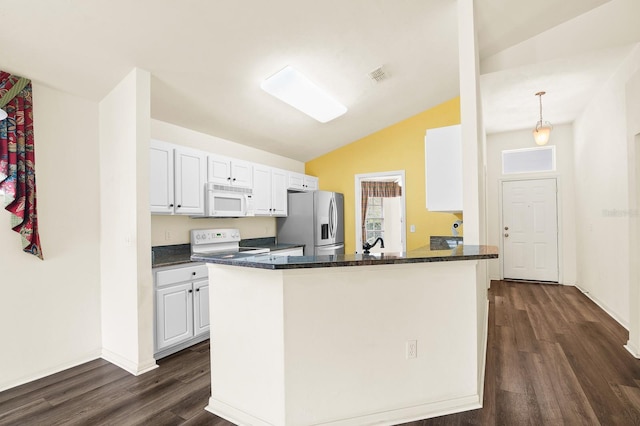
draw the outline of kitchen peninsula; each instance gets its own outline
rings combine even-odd
[[[328,424],[337,425],[392,424],[480,407],[485,344],[487,301],[484,281],[478,278],[477,262],[498,257],[496,247],[461,245],[451,250],[431,250],[427,247],[406,253],[276,257],[268,254],[194,255],[191,260],[207,262],[209,270],[211,327],[211,371],[212,393],[207,410],[238,424],[265,425],[299,425]]]

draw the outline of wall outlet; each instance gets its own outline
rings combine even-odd
[[[165,240],[167,241],[171,240],[171,231],[167,230],[165,230]]]
[[[417,358],[417,340],[408,340],[406,343],[406,358],[409,359]]]
[[[410,232],[414,233],[416,230],[415,225],[411,224],[413,225],[410,225]]]

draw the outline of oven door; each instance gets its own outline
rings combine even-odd
[[[245,194],[214,191],[208,191],[207,210],[207,216],[214,217],[241,217],[246,216],[246,198]]]

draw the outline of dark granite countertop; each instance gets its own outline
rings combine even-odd
[[[433,250],[427,246],[405,253],[367,254],[356,254],[313,256],[273,256],[267,253],[255,255],[248,253],[238,253],[223,255],[194,255],[190,258],[194,261],[266,269],[288,269],[357,266],[435,262],[486,259],[493,259],[498,257],[498,248],[493,246],[460,245],[453,249],[443,250]]]
[[[190,244],[177,244],[179,245],[159,246],[152,247],[152,268],[154,268],[192,263],[194,262],[191,258],[191,251]],[[305,246],[302,244],[277,244],[274,237],[260,238],[243,240],[239,243],[241,247],[267,248],[272,252]]]
[[[188,263],[192,263],[190,244],[178,244],[180,245],[158,246],[152,247],[152,268],[178,265]]]
[[[283,250],[300,247],[304,247],[304,244],[289,244],[277,243],[275,237],[267,237],[261,238],[246,239],[239,242],[240,247],[244,247],[267,248],[272,252],[280,250]]]

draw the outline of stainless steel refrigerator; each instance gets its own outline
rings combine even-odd
[[[277,218],[277,243],[304,244],[304,256],[344,254],[344,196],[340,193],[320,191],[288,194],[288,217]]]

